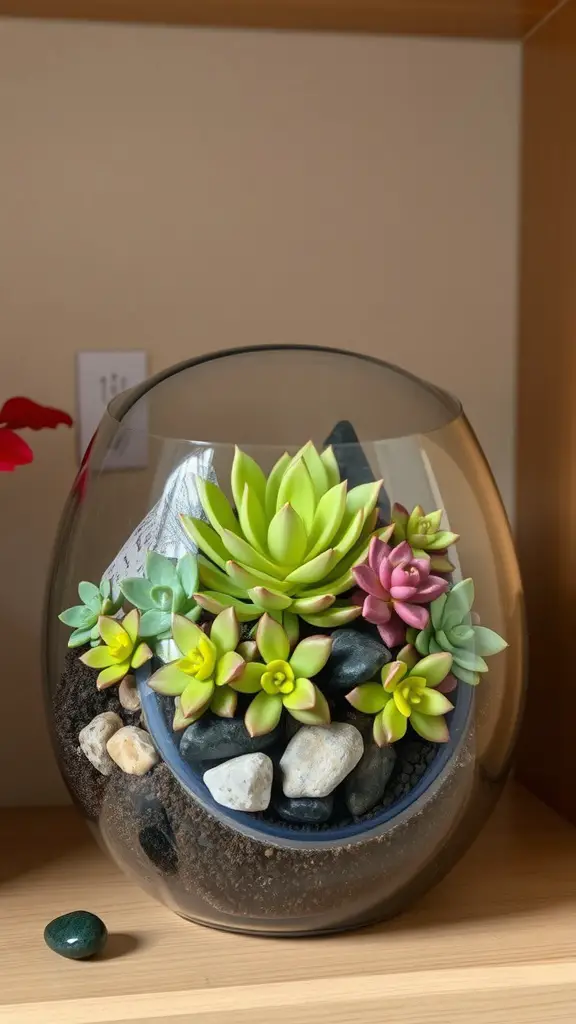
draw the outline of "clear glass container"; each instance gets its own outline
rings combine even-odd
[[[104,417],[64,508],[55,550],[45,618],[45,676],[51,728],[61,771],[73,798],[117,863],[137,882],[183,917],[215,927],[274,935],[316,933],[359,926],[395,914],[444,874],[471,842],[491,810],[507,776],[522,705],[524,640],[521,584],[507,520],[492,475],[458,402],[437,388],[379,360],[321,347],[273,347],[224,351],[176,366],[115,399]],[[301,723],[284,705],[273,731],[250,738],[242,719],[255,693],[239,692],[232,720],[207,707],[174,730],[175,696],[151,689],[154,673],[184,653],[156,636],[139,638],[153,656],[130,669],[128,682],[96,688],[97,671],[78,659],[92,650],[89,639],[69,650],[70,629],[57,620],[62,610],[78,605],[78,582],[109,580],[112,592],[123,579],[145,578],[150,550],[172,561],[198,553],[194,537],[183,528],[182,514],[206,522],[206,490],[198,480],[218,484],[240,521],[246,489],[231,487],[237,446],[268,475],[285,451],[293,458],[311,441],[318,455],[331,445],[335,460],[325,456],[326,477],[316,485],[303,564],[309,559],[320,494],[346,480],[345,492],[372,483],[361,495],[377,493],[373,510],[364,505],[362,531],[345,568],[349,585],[334,596],[336,567],[299,589],[299,598],[327,592],[307,618],[270,607],[238,625],[246,661],[270,662],[254,644],[263,618],[283,628],[295,653],[294,620],[301,640],[314,634],[329,660],[306,667],[323,697],[324,722]],[[395,533],[386,530],[394,503],[426,514],[443,509],[440,529],[460,535],[447,551],[452,568],[429,569],[442,581],[442,601],[464,580],[474,580],[474,598],[448,623],[428,608],[428,633],[405,622],[388,592],[377,597],[377,616],[351,569],[366,562],[368,541],[377,532],[372,551],[391,552],[414,537],[397,509]],[[399,720],[397,703],[388,721],[401,721],[404,736],[374,738],[373,724],[384,712],[365,709],[367,697],[347,699],[369,682],[378,705],[396,700],[391,673],[411,641],[413,660],[444,652],[443,637],[457,625],[452,671],[459,660],[461,674],[432,699],[436,712],[448,700],[446,736],[437,742],[417,732],[417,702]],[[249,757],[250,785],[227,806],[204,778],[206,772],[230,767],[237,757]],[[215,564],[205,550],[195,592],[214,595],[238,552],[227,552],[224,563]],[[208,635],[223,598],[205,598],[203,607],[191,595],[184,608]],[[395,644],[377,621],[384,600],[403,640]],[[481,655],[487,642],[479,623],[508,641],[486,661]],[[306,729],[314,741],[287,764],[285,752]],[[326,735],[336,736],[336,768],[326,782]],[[93,644],[98,643],[93,587],[91,613],[73,612],[74,622],[92,623]],[[284,490],[305,521],[305,501],[297,484]],[[447,554],[411,545],[410,558],[443,560]],[[111,741],[126,726],[124,763]],[[116,622],[132,607],[99,609]],[[135,731],[143,745],[140,759],[129,746]],[[166,609],[166,591],[156,586],[153,598]],[[329,609],[344,609],[341,622],[326,617]],[[109,715],[86,734],[81,732],[101,714]],[[290,589],[278,569],[280,596]],[[332,552],[345,527],[341,525],[330,541]],[[272,665],[273,701],[280,677]],[[278,498],[264,527],[285,503]],[[120,452],[133,468],[117,469]],[[266,565],[274,561],[263,533]],[[308,776],[294,797],[297,774]],[[266,804],[267,771],[273,779]]]

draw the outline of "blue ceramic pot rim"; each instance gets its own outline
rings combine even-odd
[[[181,785],[204,809],[229,826],[263,842],[270,841],[278,845],[294,846],[331,845],[367,839],[410,809],[426,792],[445,770],[459,749],[469,730],[475,689],[460,682],[455,693],[455,707],[448,717],[451,737],[447,743],[439,745],[438,753],[413,789],[397,803],[366,819],[344,826],[321,830],[301,828],[297,830],[257,818],[247,812],[237,812],[223,807],[213,799],[200,774],[180,754],[175,735],[167,721],[160,697],[148,687],[147,681],[151,673],[151,662],[136,671],[137,683],[147,727],[161,758]]]

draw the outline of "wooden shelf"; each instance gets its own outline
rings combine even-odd
[[[394,921],[359,932],[324,938],[280,940],[238,936],[198,927],[176,917],[127,881],[100,851],[72,809],[0,811],[0,1024],[97,1024],[184,1022],[201,1024],[382,1024],[541,1024],[552,1020],[572,1024],[576,1018],[576,830],[519,787],[512,787],[476,844],[451,874],[412,909]],[[56,957],[42,942],[43,927],[51,917],[73,909],[88,909],[104,917],[111,933],[107,955],[79,964]]]
[[[399,34],[521,39],[555,8],[559,0],[194,0],[54,0],[0,0],[0,15],[145,22],[262,28],[369,32]]]

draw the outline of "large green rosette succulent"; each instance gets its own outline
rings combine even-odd
[[[293,457],[283,454],[267,477],[257,463],[237,447],[230,477],[235,510],[217,484],[197,478],[198,494],[208,521],[181,515],[183,527],[202,553],[198,560],[202,590],[194,596],[199,605],[214,615],[232,606],[241,622],[257,619],[265,612],[281,622],[292,639],[297,635],[297,616],[317,627],[338,627],[360,616],[361,608],[349,600],[336,600],[355,585],[351,569],[365,558],[378,516],[376,505],[382,480],[348,489],[346,481],[342,481],[332,448],[319,453],[310,441]],[[392,526],[376,533],[385,538],[392,532]]]

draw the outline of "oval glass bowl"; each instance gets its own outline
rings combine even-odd
[[[110,406],[74,484],[61,521],[47,601],[45,643],[47,695],[53,738],[63,776],[74,798],[123,870],[182,916],[217,927],[268,934],[304,934],[352,927],[395,914],[443,874],[472,840],[491,809],[506,778],[520,714],[523,685],[523,615],[521,587],[509,529],[493,479],[458,403],[439,389],[377,360],[334,350],[292,346],[218,353],[177,366],[118,398]],[[203,522],[216,517],[205,482],[216,485],[235,507],[233,479],[239,479],[237,447],[268,475],[285,450],[292,459],[310,442],[327,461],[325,481],[346,480],[348,492],[366,483],[377,504],[373,512],[365,508],[350,567],[365,564],[371,535],[373,559],[401,543],[408,527],[397,510],[395,530],[386,530],[393,505],[442,511],[442,530],[460,535],[443,556],[452,564],[433,570],[443,589],[467,596],[456,635],[436,607],[433,641],[401,624],[401,645],[378,623],[353,573],[341,594],[321,598],[322,610],[289,615],[270,607],[266,613],[286,626],[294,649],[294,620],[301,638],[320,633],[327,660],[314,680],[320,692],[311,710],[322,729],[329,716],[359,730],[365,757],[382,766],[392,744],[397,757],[367,811],[353,815],[345,778],[317,804],[325,818],[312,824],[300,801],[288,800],[291,821],[286,819],[282,754],[299,729],[309,729],[284,709],[271,755],[274,788],[267,807],[253,811],[224,805],[203,781],[206,770],[230,760],[204,752],[200,761],[185,760],[179,745],[196,712],[221,721],[206,704],[198,709],[197,647],[184,667],[193,684],[181,697],[155,691],[174,618],[144,618],[151,582],[139,613],[131,614],[142,635],[153,621],[169,632],[139,637],[129,653],[142,708],[129,709],[116,684],[98,690],[90,651],[119,639],[96,615],[119,622],[132,606],[110,604],[117,583],[145,575],[151,549],[183,567],[179,599],[156,579],[153,606],[192,616],[207,633],[228,599],[215,589],[210,554],[204,549],[200,582],[195,581],[187,558],[197,559],[195,526],[183,530],[181,514]],[[358,709],[359,697],[332,689],[331,646],[342,629],[352,631],[354,643],[389,640],[389,662],[397,667],[409,642],[412,662],[439,653],[457,677],[435,706],[444,708],[447,732],[434,743],[403,720],[406,736],[398,737],[390,725],[377,750],[372,735],[373,714]],[[143,774],[130,774],[105,752],[87,757],[78,735],[96,716],[109,711],[108,728],[132,726],[156,751]],[[245,714],[254,695],[229,695],[246,669],[240,649],[228,692],[236,718]],[[264,609],[260,605],[241,633],[260,645],[250,656],[262,660]],[[386,668],[369,679],[398,707],[405,707]],[[306,590],[286,583],[290,567],[277,570],[280,590],[296,609]],[[91,611],[78,606],[78,583],[104,580],[101,596],[82,588]],[[271,579],[250,596],[230,588],[237,601],[270,601]],[[411,526],[409,558],[420,558],[420,573],[434,551],[416,549]],[[81,609],[66,615],[79,647],[68,649],[69,633],[57,615],[73,606]],[[479,621],[508,642],[500,645],[477,632]],[[190,717],[173,729],[176,696]],[[226,574],[231,561],[212,566]]]

